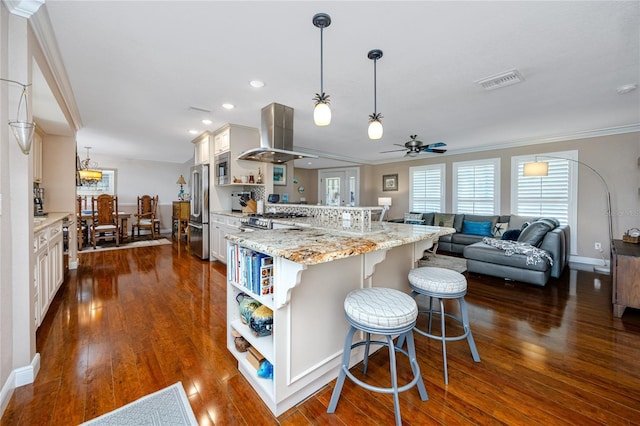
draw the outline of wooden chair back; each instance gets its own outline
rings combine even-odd
[[[155,218],[157,212],[158,194],[154,197],[147,195],[137,196],[138,210],[138,219],[143,218],[149,218],[147,219]]]
[[[118,209],[118,203],[117,196],[112,196],[108,194],[102,194],[96,197],[92,197],[92,220],[95,226],[106,225],[118,225],[117,215]]]

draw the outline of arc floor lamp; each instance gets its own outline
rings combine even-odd
[[[548,176],[548,170],[549,162],[538,161],[539,158],[544,158],[564,160],[584,166],[593,172],[601,181],[605,187],[607,203],[607,212],[610,255],[610,259],[612,258],[611,253],[612,253],[613,239],[611,207],[611,195],[608,184],[601,174],[591,166],[581,161],[569,158],[544,155],[535,156],[535,162],[524,163],[523,176],[537,176],[541,177]],[[604,267],[594,267],[595,271],[609,274],[610,268],[606,266],[606,261],[603,257]]]

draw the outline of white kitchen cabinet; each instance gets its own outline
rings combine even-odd
[[[37,183],[42,183],[42,136],[36,131],[33,136],[32,146],[31,149],[32,153],[33,171],[33,181]]]
[[[230,163],[228,167],[229,185],[244,185],[239,180],[244,176],[257,176],[257,171],[260,166],[265,171],[265,164],[244,160],[237,160],[237,158],[243,151],[260,147],[260,134],[259,129],[250,127],[233,124],[228,124],[214,131],[214,136],[215,156],[229,151],[229,157]]]
[[[203,133],[191,142],[194,144],[194,157],[196,165],[203,164],[209,164],[210,162],[211,133],[207,131]]]
[[[231,128],[227,127],[222,130],[217,132],[214,138],[214,154],[217,155],[226,152],[230,150],[230,129]]]
[[[35,323],[38,327],[44,318],[52,300],[55,296],[64,279],[64,265],[63,261],[64,249],[62,226],[62,221],[58,221],[53,224],[42,229],[36,232],[34,236],[34,252],[35,256],[34,275],[34,294]]]
[[[227,264],[227,253],[225,236],[229,233],[238,232],[240,228],[240,222],[239,217],[215,214],[211,214],[210,221],[210,256],[211,260],[218,260],[223,263]]]

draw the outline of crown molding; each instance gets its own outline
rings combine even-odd
[[[41,48],[54,80],[58,88],[68,112],[73,127],[76,131],[83,127],[80,112],[74,96],[72,87],[58,47],[56,38],[51,23],[46,6],[29,20],[34,35]]]
[[[29,19],[32,15],[36,13],[42,4],[44,4],[44,0],[2,0],[4,4],[10,13],[19,16]]]

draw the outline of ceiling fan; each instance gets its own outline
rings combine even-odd
[[[410,135],[410,140],[403,145],[397,144],[393,144],[395,145],[404,147],[403,149],[386,151],[380,152],[383,153],[396,152],[406,150],[405,156],[413,157],[417,155],[422,152],[429,152],[441,154],[446,152],[447,150],[441,148],[446,146],[446,143],[442,142],[438,142],[426,145],[424,145],[422,141],[416,140],[417,135]]]

